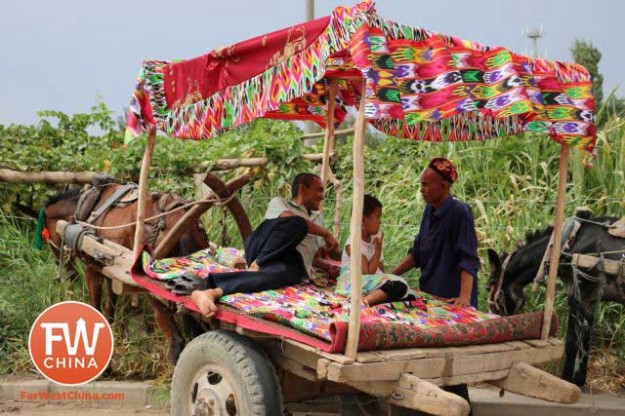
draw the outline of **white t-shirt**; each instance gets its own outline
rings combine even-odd
[[[292,201],[288,201],[279,197],[275,197],[270,202],[265,215],[265,219],[271,219],[278,218],[284,211],[289,211],[318,225],[323,228],[321,216],[318,211],[313,211],[309,214],[306,208],[296,204]],[[325,246],[325,241],[322,237],[311,234],[307,234],[303,241],[299,244],[297,248],[302,257],[305,266],[308,273],[309,277],[313,277],[313,268],[312,263],[319,248]]]
[[[371,261],[375,253],[375,244],[373,243],[375,236],[371,237],[371,242],[367,242],[361,239],[361,254],[368,260],[366,261]],[[346,249],[345,249],[349,244],[351,247],[351,235],[346,242],[342,254],[342,272],[350,269],[351,263],[351,258]],[[379,266],[377,270],[374,274],[380,274],[384,273]],[[380,257],[380,263],[383,263],[383,252]]]

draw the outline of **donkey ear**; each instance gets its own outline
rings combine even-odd
[[[17,210],[26,215],[33,218],[37,219],[38,217],[38,212],[32,208],[28,206],[18,203],[16,203],[15,206]]]
[[[492,249],[489,248],[487,251],[488,255],[489,262],[491,266],[491,268],[495,269],[499,269],[501,267],[501,263],[500,258],[496,252]]]

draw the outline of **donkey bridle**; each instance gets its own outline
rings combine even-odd
[[[506,268],[511,258],[515,252],[508,255],[504,260],[501,266],[499,277],[495,286],[490,288],[488,299],[489,310],[493,311],[498,310],[503,311],[504,316],[508,314],[505,301],[503,290],[503,282]],[[491,297],[491,292],[492,294],[494,288],[494,293]]]

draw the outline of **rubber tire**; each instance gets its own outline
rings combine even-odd
[[[231,373],[232,378],[236,385],[232,387],[240,401],[237,410],[237,416],[278,416],[284,413],[282,394],[280,389],[276,372],[266,354],[250,340],[238,334],[228,331],[219,330],[205,333],[197,337],[185,347],[175,367],[171,387],[171,415],[192,415],[192,410],[188,408],[193,380],[198,368],[211,363],[226,367]]]

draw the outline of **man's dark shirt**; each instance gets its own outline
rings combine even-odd
[[[477,308],[477,273],[479,266],[479,259],[477,255],[477,241],[472,212],[468,205],[450,196],[437,211],[430,203],[425,208],[419,232],[415,239],[413,247],[410,251],[414,259],[416,267],[421,269],[420,290],[433,295],[446,298],[454,298],[460,296],[461,282],[461,269],[467,270],[473,277],[473,287],[471,295],[471,305]]]

